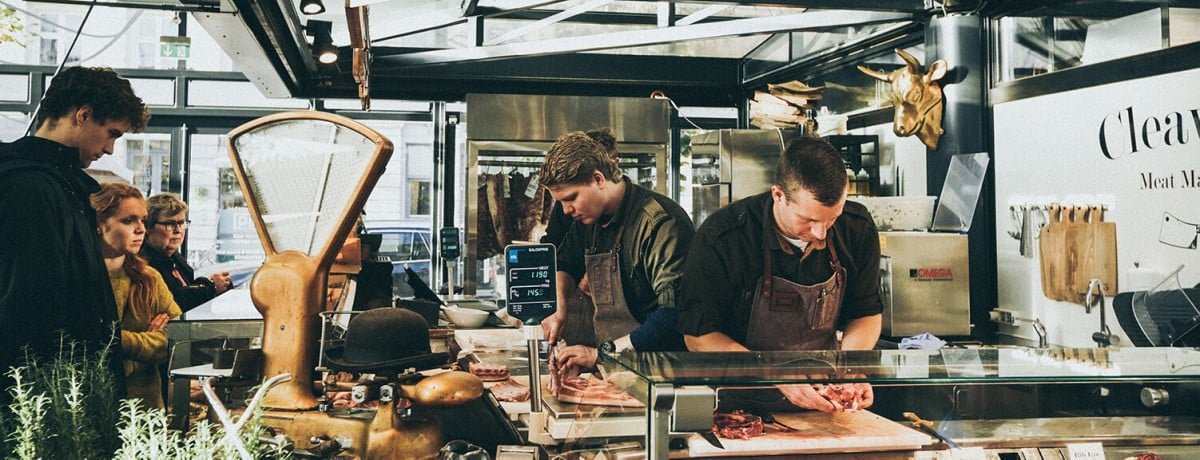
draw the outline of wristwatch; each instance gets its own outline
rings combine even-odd
[[[606,353],[615,353],[617,350],[614,342],[610,340],[611,341],[606,341],[600,344],[598,347],[599,350]]]

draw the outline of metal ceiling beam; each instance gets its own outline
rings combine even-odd
[[[490,16],[490,14],[479,15],[473,14],[480,10],[473,1],[461,9],[447,10],[423,15],[403,21],[394,21],[372,24],[372,35],[379,37],[372,40],[376,43],[428,31],[466,23],[470,18],[482,16]],[[503,11],[508,12],[523,11],[558,2],[560,0],[538,0]]]
[[[493,44],[502,44],[535,31],[544,29],[552,25],[568,19],[572,17],[608,4],[613,0],[589,0],[588,2],[565,9],[555,14],[509,32],[493,40]]]
[[[794,15],[763,17],[645,30],[636,30],[490,46],[429,51],[377,58],[377,62],[383,60],[394,66],[426,66],[468,61],[482,61],[625,48],[722,37],[767,34],[792,31],[815,30],[913,20],[912,16],[907,14],[846,11],[821,11]]]
[[[788,0],[754,1],[706,0],[687,0],[687,3],[711,4],[738,6],[783,7],[835,10],[855,10],[916,13],[927,11],[926,0]],[[662,0],[630,0],[628,1],[657,2]]]

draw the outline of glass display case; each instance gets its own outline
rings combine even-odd
[[[829,452],[876,452],[860,455],[881,458],[949,458],[945,438],[966,449],[982,450],[986,458],[1071,458],[1069,450],[1100,449],[1108,459],[1120,459],[1153,451],[1165,458],[1196,458],[1200,451],[1200,350],[1191,348],[1063,348],[981,347],[932,350],[822,351],[800,352],[625,353],[601,355],[606,377],[646,404],[645,445],[649,458],[781,454],[780,445],[792,445],[789,455]],[[756,411],[792,425],[814,423],[837,444],[836,450],[811,439],[801,442],[786,437],[817,435],[778,428],[769,420],[763,434],[746,440],[721,439],[723,448],[713,446],[699,433],[711,431],[714,411],[728,412],[747,400],[737,392],[772,390],[774,386],[790,384],[865,388],[869,383],[874,404],[858,415],[790,414],[784,409],[758,407]],[[906,412],[931,421],[927,430],[919,431],[906,418]]]

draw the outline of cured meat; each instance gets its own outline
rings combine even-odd
[[[818,394],[824,397],[834,404],[838,410],[852,412],[860,409],[865,396],[863,387],[857,384],[832,384],[828,385],[824,385],[817,389]]]
[[[764,431],[764,425],[761,417],[740,410],[736,410],[730,413],[718,413],[714,414],[713,424],[712,432],[723,438],[729,439],[748,440],[756,436],[762,435]]]
[[[490,387],[489,390],[498,401],[513,402],[524,402],[530,400],[530,391],[529,387],[521,384],[511,379],[507,379],[502,382]]]
[[[561,379],[560,372],[557,365],[558,359],[558,352],[566,345],[565,341],[560,339],[555,343],[550,345],[547,352],[550,378],[547,389],[553,395],[558,396],[559,390],[561,386]]]
[[[636,407],[645,407],[642,403],[628,393],[620,389],[610,382],[595,377],[563,376],[560,381],[555,395],[560,402],[599,406]]]
[[[506,196],[508,175],[503,174],[497,174],[493,175],[486,175],[488,187],[486,199],[492,223],[494,227],[496,238],[498,245],[501,250],[511,242],[507,227],[509,210],[507,204]]]
[[[509,379],[510,371],[509,366],[502,364],[472,363],[469,371],[483,381],[501,381]]]
[[[477,247],[477,256],[480,260],[488,258],[500,253],[502,249],[497,238],[494,224],[492,220],[492,214],[487,197],[489,193],[489,175],[482,173],[479,177],[479,186],[477,190],[477,227],[478,232]]]

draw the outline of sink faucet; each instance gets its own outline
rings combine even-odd
[[[1044,349],[1049,347],[1048,341],[1048,337],[1046,329],[1043,323],[1038,319],[1033,319],[1032,324],[1034,330],[1038,335],[1038,348]]]

